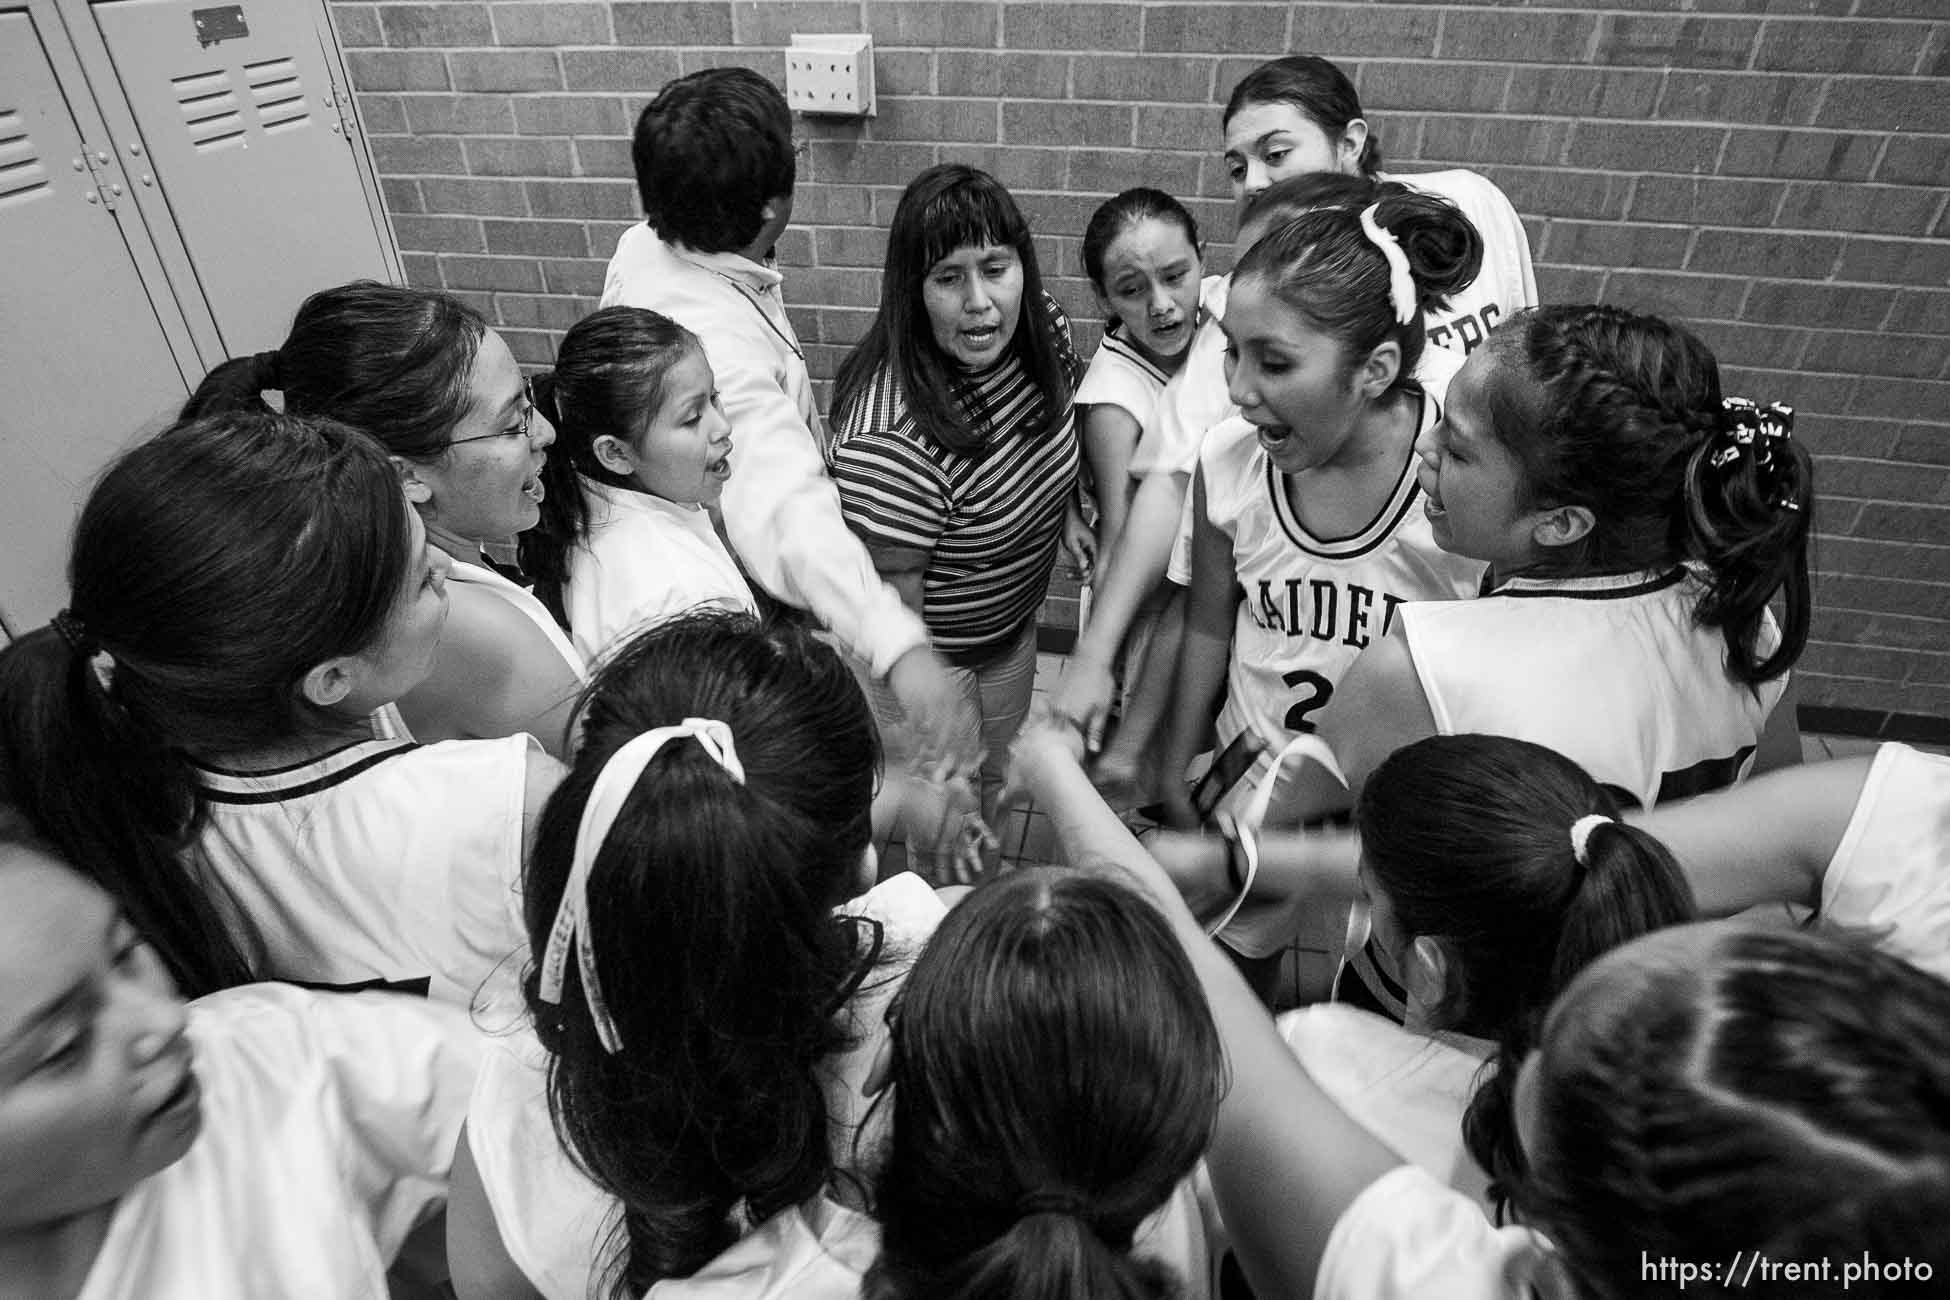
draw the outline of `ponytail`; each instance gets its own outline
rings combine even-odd
[[[1706,567],[1708,587],[1696,610],[1700,623],[1723,630],[1728,650],[1728,671],[1750,687],[1777,677],[1795,664],[1807,641],[1811,609],[1808,549],[1814,521],[1813,461],[1804,447],[1791,439],[1792,409],[1775,404],[1762,409],[1743,399],[1728,398],[1716,428],[1693,453],[1686,469],[1685,496],[1688,555]],[[1770,653],[1761,654],[1760,639],[1770,601],[1777,591],[1785,593],[1781,639]]]
[[[1042,1300],[1161,1300],[1179,1294],[1179,1280],[1161,1263],[1131,1254],[1133,1230],[1115,1242],[1106,1240],[1095,1225],[1078,1212],[1044,1211],[1025,1214],[1002,1234],[919,1288],[896,1276],[896,1270],[879,1264],[862,1289],[863,1300]]]
[[[198,864],[193,845],[202,827],[203,804],[191,757],[240,755],[304,735],[328,719],[303,699],[297,684],[316,663],[369,648],[386,630],[407,572],[410,522],[396,476],[379,447],[349,428],[265,411],[206,417],[173,427],[122,455],[98,481],[77,519],[70,558],[71,609],[0,654],[0,779],[5,793],[61,856],[108,889],[157,949],[188,997],[250,980],[258,947],[245,917]]]
[[[38,837],[110,894],[159,955],[183,996],[194,998],[254,979],[243,920],[219,886],[196,871],[190,849],[200,823],[201,805],[190,762],[119,700],[113,675],[98,675],[95,658],[108,652],[94,642],[71,643],[52,626],[28,633],[0,655],[0,796],[19,809]]]
[[[1225,1081],[1222,1048],[1195,976],[1163,920],[1145,901],[1113,881],[1077,872],[1036,869],[995,877],[949,913],[910,973],[891,1022],[891,1132],[874,1193],[882,1250],[862,1289],[868,1300],[1029,1297],[1137,1300],[1172,1294],[1181,1279],[1131,1254],[1138,1230],[1188,1176],[1206,1147]]]
[[[558,406],[554,371],[536,376],[532,381],[533,403],[558,433],[555,453],[546,458],[540,477],[544,489],[537,525],[518,536],[518,552],[521,569],[534,580],[534,593],[562,629],[569,629],[565,597],[570,552],[587,534],[589,509],[574,459],[562,444],[567,440]]]
[[[181,409],[178,420],[187,421],[204,416],[235,412],[254,412],[271,410],[261,395],[268,390],[279,390],[282,385],[280,352],[273,350],[246,357],[226,360],[210,371]]]
[[[1275,294],[1341,345],[1349,373],[1380,345],[1393,339],[1402,354],[1394,390],[1409,390],[1426,343],[1425,313],[1445,307],[1450,297],[1474,282],[1481,268],[1484,247],[1478,230],[1452,201],[1392,182],[1370,185],[1358,179],[1315,183],[1327,204],[1304,211],[1257,240],[1240,261],[1234,280],[1264,276]],[[1250,220],[1258,223],[1271,207],[1254,207]]]
[[[572,326],[558,347],[556,369],[534,381],[534,399],[558,435],[541,475],[545,488],[539,525],[519,539],[522,568],[535,578],[536,595],[564,628],[568,628],[565,595],[570,553],[586,539],[590,522],[589,506],[580,477],[625,490],[639,490],[632,481],[600,464],[593,447],[598,436],[614,436],[635,447],[663,406],[665,379],[671,367],[702,345],[688,329],[655,312],[634,306],[601,309]]]
[[[579,709],[584,738],[574,767],[543,810],[523,890],[531,952],[544,959],[570,889],[583,890],[577,942],[599,976],[600,1016],[575,960],[529,970],[524,989],[535,1028],[550,1056],[549,1098],[556,1129],[578,1166],[622,1204],[620,1248],[609,1264],[608,1289],[616,1297],[641,1295],[660,1278],[689,1275],[733,1242],[733,1210],[761,1220],[818,1192],[831,1174],[827,1105],[818,1064],[846,1041],[836,1013],[862,960],[855,930],[830,913],[848,894],[870,841],[869,809],[879,754],[871,717],[852,674],[831,649],[796,629],[763,630],[747,618],[699,612],[657,626],[624,643],[600,668]],[[607,763],[637,735],[691,718],[723,723],[725,762],[693,738],[668,743],[648,760],[602,839],[585,881],[571,879],[581,819]]]
[[[1525,992],[1523,1008],[1498,1037],[1497,1067],[1472,1096],[1463,1121],[1465,1145],[1490,1178],[1490,1195],[1501,1215],[1526,1168],[1514,1116],[1514,1092],[1519,1070],[1538,1042],[1544,1016],[1560,994],[1584,968],[1608,952],[1653,931],[1693,919],[1698,911],[1688,880],[1668,849],[1650,833],[1617,818],[1613,799],[1595,786],[1602,811],[1579,819],[1566,834],[1565,852],[1572,860],[1568,874],[1575,883],[1562,908],[1543,980]]]

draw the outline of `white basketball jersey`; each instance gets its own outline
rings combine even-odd
[[[1236,615],[1226,701],[1217,724],[1221,746],[1249,727],[1276,752],[1298,733],[1316,731],[1339,680],[1363,648],[1386,634],[1406,602],[1456,600],[1476,593],[1484,568],[1481,562],[1450,554],[1435,544],[1423,507],[1412,450],[1404,456],[1394,489],[1379,512],[1360,531],[1342,538],[1318,538],[1300,521],[1289,501],[1285,479],[1259,445],[1255,426],[1238,417],[1213,428],[1199,457],[1208,519],[1231,543],[1234,570],[1244,596]],[[1427,430],[1440,415],[1434,399],[1422,396],[1418,430]]]
[[[1730,785],[1746,774],[1769,714],[1785,689],[1786,675],[1752,688],[1728,676],[1723,634],[1693,621],[1701,586],[1684,568],[1667,571],[1556,580],[1513,578],[1477,601],[1406,606],[1401,611],[1403,627],[1429,708],[1440,734],[1486,733],[1528,740],[1556,750],[1641,807]],[[1763,652],[1779,642],[1771,615],[1761,634]]]
[[[210,814],[195,851],[255,924],[266,945],[266,977],[338,988],[382,985],[465,1005],[491,974],[518,975],[508,956],[524,947],[519,891],[530,736],[419,745],[392,736],[363,741],[299,766],[251,775],[202,767],[198,773]]]

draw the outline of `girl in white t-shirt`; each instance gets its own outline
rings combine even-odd
[[[1201,306],[1203,255],[1195,220],[1176,199],[1154,188],[1127,188],[1098,207],[1084,231],[1082,249],[1085,267],[1108,325],[1074,400],[1082,412],[1083,445],[1094,483],[1097,511],[1097,555],[1108,558],[1123,526],[1136,483],[1149,468],[1134,457],[1153,421],[1158,398],[1168,380],[1183,364],[1194,335],[1204,321]]]
[[[858,684],[837,653],[810,633],[720,611],[691,611],[623,640],[602,662],[581,714],[577,764],[545,809],[524,883],[530,962],[523,983],[527,1015],[494,1038],[473,1103],[448,1228],[462,1300],[542,1294],[552,1300],[652,1294],[827,1295],[813,1275],[820,1246],[857,1237],[859,1169],[873,1154],[863,1087],[889,999],[944,908],[918,877],[903,872],[860,896],[875,876],[869,815],[880,755],[874,723]],[[805,1290],[762,1291],[763,1278],[795,1275]]]
[[[1128,516],[1133,493],[1156,459],[1155,414],[1161,392],[1189,357],[1192,340],[1205,323],[1204,290],[1221,282],[1202,280],[1202,249],[1195,220],[1176,199],[1155,189],[1133,187],[1099,206],[1083,233],[1083,260],[1109,325],[1075,396],[1097,505],[1095,558],[1109,559]],[[1182,614],[1166,617],[1167,590],[1159,585],[1124,638],[1120,662],[1120,720],[1114,742],[1100,757],[1097,775],[1107,788],[1137,787],[1145,767],[1141,759],[1166,714],[1183,627]],[[1170,527],[1168,521],[1154,520],[1151,526]]]
[[[479,1036],[459,1009],[387,994],[320,994],[280,985],[241,987],[183,1004],[161,959],[113,898],[14,825],[0,823],[0,1296],[10,1300],[258,1300],[275,1295],[364,1300],[388,1294],[388,1270],[409,1233],[440,1207],[479,1056]]]
[[[432,545],[381,446],[345,425],[259,411],[192,419],[132,448],[107,469],[80,512],[72,546],[70,607],[0,655],[0,774],[5,794],[67,860],[86,864],[152,942],[181,988],[194,995],[269,977],[332,986],[398,985],[453,1001],[465,1001],[521,942],[515,888],[529,816],[560,772],[527,735],[416,746],[393,707],[431,672],[448,615],[447,557]]]
[[[1232,1072],[1206,1163],[1233,1248],[1257,1294],[1336,1300],[1389,1300],[1437,1294],[1467,1300],[1681,1294],[1677,1271],[1650,1278],[1646,1263],[1722,1261],[1736,1248],[1772,1259],[1830,1259],[1835,1275],[1848,1263],[1910,1260],[1900,1279],[1886,1272],[1854,1282],[1849,1292],[1898,1297],[1950,1266],[1939,1230],[1950,1208],[1950,986],[1858,940],[1713,923],[1660,929],[1598,959],[1557,1000],[1511,1090],[1523,1161],[1509,1182],[1521,1225],[1494,1225],[1474,1200],[1397,1157],[1333,1103],[1293,1057],[1235,968],[1210,944],[1166,876],[1092,790],[1078,763],[1083,739],[1071,727],[1031,726],[1017,741],[1012,781],[1051,815],[1066,854],[1126,872],[1168,916],[1208,995]],[[1689,1280],[1683,1294],[1745,1295],[1743,1276]]]
[[[710,517],[731,472],[732,431],[719,402],[712,370],[695,335],[652,310],[614,306],[597,312],[572,326],[559,347],[555,371],[536,382],[537,401],[558,430],[554,455],[545,467],[541,526],[523,537],[523,563],[536,579],[537,595],[569,630],[578,648],[591,663],[632,629],[697,605],[711,605],[757,613],[754,596]]]

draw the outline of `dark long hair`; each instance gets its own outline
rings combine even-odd
[[[1787,672],[1806,646],[1811,610],[1808,552],[1814,513],[1814,465],[1805,448],[1790,439],[1771,444],[1765,469],[1751,454],[1716,467],[1711,454],[1731,432],[1714,355],[1698,337],[1677,324],[1614,307],[1562,305],[1531,309],[1500,325],[1489,337],[1499,368],[1486,388],[1492,434],[1522,465],[1528,505],[1583,505],[1597,520],[1584,539],[1553,549],[1538,573],[1614,573],[1696,561],[1705,569],[1706,587],[1695,616],[1724,635],[1731,677],[1755,685]],[[1784,596],[1781,642],[1763,657],[1759,642],[1769,603],[1777,592]]]
[[[1279,298],[1340,345],[1349,374],[1377,347],[1392,338],[1402,353],[1393,389],[1399,391],[1414,387],[1414,371],[1426,343],[1424,313],[1474,281],[1481,266],[1483,241],[1471,222],[1451,201],[1391,182],[1374,186],[1375,224],[1397,240],[1407,262],[1416,297],[1410,321],[1399,324],[1392,301],[1390,267],[1382,251],[1363,230],[1358,207],[1342,206],[1341,196],[1359,191],[1359,182],[1315,187],[1323,202],[1262,236],[1241,258],[1233,283],[1262,277]]]
[[[1573,761],[1541,745],[1505,737],[1467,734],[1424,738],[1391,754],[1364,787],[1355,809],[1365,865],[1390,905],[1404,937],[1430,936],[1443,945],[1447,959],[1447,996],[1432,1011],[1434,1026],[1496,1041],[1499,1065],[1473,1096],[1463,1127],[1470,1149],[1500,1196],[1521,1164],[1510,1108],[1517,1070],[1532,1046],[1544,1012],[1578,972],[1608,951],[1652,930],[1692,920],[1697,908],[1684,873],[1662,844],[1645,831],[1619,820],[1616,799]],[[1570,834],[1574,824],[1590,815],[1611,819],[1591,828],[1580,863]]]
[[[1341,138],[1352,121],[1365,118],[1356,90],[1345,74],[1333,62],[1314,54],[1294,54],[1264,62],[1236,83],[1222,113],[1222,126],[1246,107],[1260,104],[1285,103],[1297,109],[1334,142]],[[1362,174],[1373,177],[1383,164],[1377,133],[1371,125],[1357,161]]]
[[[874,1300],[927,1297],[1121,1300],[1170,1295],[1183,1280],[1130,1254],[1135,1232],[1191,1171],[1207,1144],[1226,1081],[1222,1049],[1196,977],[1165,922],[1144,900],[1116,882],[1077,872],[1035,868],[994,878],[951,911],[908,976],[892,1026],[892,1137],[875,1196],[883,1247],[862,1294]]]
[[[817,1193],[831,1172],[827,1104],[816,1067],[846,1040],[834,1014],[859,961],[853,930],[831,914],[849,891],[870,841],[869,811],[879,758],[877,735],[860,687],[837,654],[805,630],[761,627],[745,616],[704,612],[660,624],[626,642],[600,667],[579,708],[583,736],[573,768],[545,805],[523,891],[532,953],[544,954],[570,870],[580,820],[598,775],[617,749],[646,730],[698,716],[727,723],[745,774],[739,784],[689,740],[666,747],[647,766],[594,859],[587,894],[599,980],[623,1047],[612,1056],[599,1040],[573,961],[560,1006],[541,1001],[536,971],[529,971],[524,990],[538,1035],[550,1054],[549,1099],[556,1128],[573,1159],[623,1207],[620,1239],[607,1275],[611,1296],[640,1296],[659,1278],[689,1275],[732,1243],[727,1217],[737,1204],[761,1219]]]
[[[629,481],[600,464],[593,447],[598,436],[614,436],[635,447],[663,404],[665,379],[672,364],[702,346],[694,334],[670,319],[647,309],[623,306],[601,309],[572,326],[559,345],[555,369],[534,382],[535,403],[556,431],[556,440],[541,475],[545,488],[538,526],[520,536],[521,567],[535,580],[535,594],[564,628],[568,626],[563,600],[570,552],[586,539],[590,515],[579,475],[613,487],[629,488]]]
[[[369,434],[394,454],[419,460],[434,456],[448,447],[453,431],[470,413],[473,364],[488,327],[479,312],[446,294],[359,280],[313,294],[299,308],[287,338],[276,350],[224,362],[208,374],[183,408],[182,419],[230,411],[268,409],[260,395],[268,389],[282,392],[285,412],[340,421]]]
[[[1010,193],[988,173],[960,164],[940,164],[923,172],[909,184],[897,206],[889,236],[879,309],[866,335],[843,362],[834,383],[832,407],[836,424],[842,424],[883,370],[891,370],[919,427],[944,447],[961,452],[979,448],[990,434],[987,412],[970,409],[971,385],[936,344],[923,297],[925,279],[936,262],[963,247],[1012,246],[1022,264],[1023,286],[1019,319],[1009,346],[1044,401],[1043,422],[1035,437],[1059,430],[1069,413],[1072,385],[1063,360],[1068,341],[1060,340],[1046,297],[1030,227]]]
[[[259,411],[214,416],[179,424],[119,457],[91,492],[76,525],[69,566],[70,604],[63,628],[30,632],[0,655],[0,786],[56,852],[109,891],[154,946],[187,997],[248,981],[257,974],[251,930],[219,886],[199,869],[193,849],[206,811],[190,756],[247,750],[299,736],[326,720],[299,690],[304,674],[324,660],[365,650],[381,636],[400,597],[409,561],[410,524],[396,476],[379,446],[346,426]]]
[[[1582,1294],[1600,1300],[1682,1294],[1677,1284],[1649,1286],[1640,1267],[1643,1258],[1719,1259],[1733,1242],[1767,1260],[1874,1260],[1884,1267],[1852,1283],[1847,1294],[1895,1298],[1929,1289],[1915,1266],[1950,1267],[1950,985],[1853,937],[1722,926],[1657,935],[1586,973],[1551,1015],[1537,1062],[1532,1160],[1515,1200],[1524,1220],[1551,1238]],[[1687,1287],[1686,1296],[1747,1295],[1741,1278],[1716,1275]]]

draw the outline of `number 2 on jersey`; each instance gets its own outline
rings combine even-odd
[[[1305,668],[1284,673],[1281,680],[1288,688],[1305,687],[1305,692],[1288,710],[1283,721],[1288,730],[1300,733],[1311,733],[1318,729],[1309,716],[1326,706],[1333,692],[1334,684],[1320,673]]]

